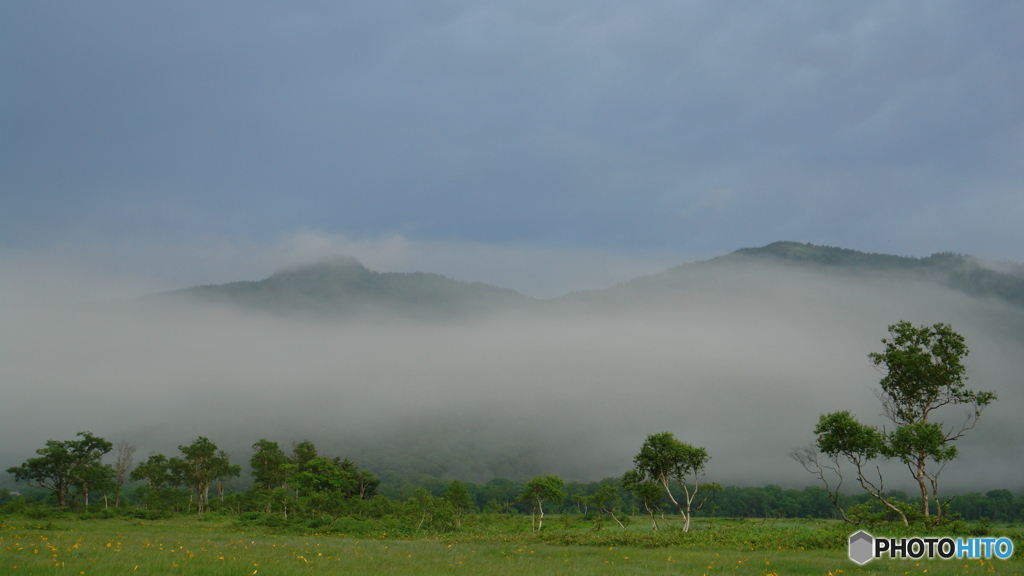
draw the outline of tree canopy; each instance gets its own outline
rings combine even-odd
[[[79,440],[68,440],[64,441],[48,440],[45,447],[35,451],[41,456],[27,460],[20,466],[8,468],[7,472],[11,474],[18,480],[49,490],[54,493],[61,508],[66,507],[69,491],[76,487],[88,502],[89,487],[112,479],[115,473],[111,466],[101,464],[101,458],[113,448],[112,443],[94,435],[88,431],[78,432]]]
[[[825,482],[835,501],[838,487],[829,488],[825,473],[829,469],[841,478],[840,459],[855,466],[858,482],[873,496],[908,523],[906,513],[886,496],[880,472],[870,473],[865,465],[875,458],[895,458],[907,465],[919,488],[921,497],[920,514],[926,523],[930,523],[934,504],[935,522],[941,522],[942,504],[939,500],[938,477],[946,463],[956,458],[959,452],[953,443],[976,425],[984,408],[997,398],[993,392],[976,391],[966,388],[966,366],[962,360],[970,354],[963,337],[945,323],[917,326],[904,320],[888,327],[890,337],[881,339],[885,350],[871,353],[867,357],[883,374],[877,396],[882,404],[883,414],[894,426],[886,430],[860,423],[848,410],[821,415],[815,430],[817,441],[812,449],[798,449],[791,455]],[[937,419],[937,411],[945,406],[968,405],[966,416],[959,425],[948,425]],[[817,451],[828,455],[833,465],[824,464],[817,459]]]
[[[908,466],[921,491],[921,512],[926,521],[930,515],[930,501],[935,502],[937,514],[941,517],[941,505],[938,500],[938,476],[944,464],[957,456],[957,449],[952,443],[975,426],[984,408],[998,398],[993,392],[980,392],[966,388],[966,368],[962,361],[969,353],[963,337],[945,323],[916,327],[905,320],[887,327],[891,338],[883,338],[884,352],[868,354],[871,362],[883,371],[879,394],[884,414],[896,427],[888,433],[885,456],[897,458]],[[962,425],[948,427],[931,419],[936,410],[949,405],[969,405],[970,409]],[[929,469],[929,460],[935,465]]]
[[[644,481],[652,481],[659,484],[684,518],[683,530],[688,531],[693,508],[693,502],[701,486],[699,480],[710,457],[705,448],[678,441],[670,431],[649,435],[634,460],[635,470],[640,474],[639,478],[631,477],[631,482],[641,487]],[[684,494],[680,502],[672,493],[669,482],[674,480],[682,487]]]
[[[541,531],[544,514],[543,503],[545,501],[561,502],[565,497],[564,492],[564,482],[562,478],[556,475],[547,474],[543,474],[533,478],[526,483],[521,499],[532,503],[539,512],[539,519],[535,529]]]

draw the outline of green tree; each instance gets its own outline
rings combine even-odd
[[[297,474],[304,471],[312,460],[318,457],[317,449],[312,441],[307,440],[297,443],[293,443],[292,454],[288,459],[288,463],[283,468],[285,472],[287,484],[295,490],[295,498],[301,497],[301,491],[295,478]]]
[[[209,486],[218,479],[236,476],[240,475],[240,466],[230,464],[226,453],[218,450],[216,445],[206,437],[199,437],[189,446],[180,445],[179,449],[183,455],[183,459],[171,458],[169,467],[180,476],[196,492],[197,512],[201,514],[206,510],[209,504]]]
[[[371,498],[380,482],[371,472],[359,470],[358,466],[350,460],[338,457],[332,458],[318,455],[315,445],[311,442],[305,441],[296,445],[288,464],[283,467],[289,472],[288,481],[299,494],[306,492],[336,492],[348,497]]]
[[[266,490],[271,490],[285,487],[287,483],[287,475],[285,466],[288,462],[288,458],[277,442],[261,439],[252,445],[254,452],[250,460],[252,475],[255,485]]]
[[[456,528],[455,513],[452,503],[446,498],[433,496],[425,488],[419,487],[414,490],[413,497],[409,499],[407,505],[411,507],[419,517],[416,528],[417,531],[425,527],[429,530],[450,532]]]
[[[252,445],[254,452],[250,460],[250,464],[254,485],[250,493],[255,502],[259,503],[264,509],[265,513],[270,513],[275,505],[280,505],[284,515],[287,519],[288,477],[290,466],[288,457],[277,443],[265,439],[261,439]]]
[[[318,453],[314,443],[308,440],[301,441],[293,446],[293,453],[290,459],[292,463],[299,467],[301,467],[314,458],[318,457]]]
[[[564,498],[564,481],[557,475],[544,474],[535,477],[527,482],[523,492],[520,496],[521,500],[532,503],[534,510],[539,511],[539,517],[535,528],[536,532],[541,530],[544,514],[543,501],[561,502]],[[531,513],[531,525],[533,516]]]
[[[452,480],[443,496],[451,505],[453,511],[454,527],[458,529],[461,525],[461,518],[462,514],[472,509],[473,504],[469,493],[464,484],[458,480]]]
[[[376,493],[377,488],[381,481],[372,473],[366,470],[361,470],[355,469],[353,473],[353,478],[355,479],[357,490],[356,495],[361,499],[371,499]]]
[[[603,482],[597,492],[587,497],[588,502],[612,518],[621,528],[625,529],[625,525],[616,515],[616,511],[619,505],[618,489],[613,485]]]
[[[74,480],[76,491],[76,497],[81,495],[85,507],[89,508],[89,497],[92,492],[99,492],[104,494],[104,500],[109,492],[116,489],[116,472],[112,466],[97,461],[86,466],[79,468],[74,475]]]
[[[86,431],[77,434],[81,439],[64,441],[48,440],[45,447],[37,450],[39,457],[27,459],[21,466],[6,469],[17,479],[50,491],[56,496],[59,507],[66,508],[70,489],[77,488],[87,494],[90,483],[101,481],[105,474],[101,461],[102,457],[112,449],[113,444]],[[89,501],[86,495],[86,506]]]
[[[349,493],[354,490],[354,484],[351,475],[340,466],[340,462],[333,459],[321,456],[316,456],[307,461],[303,465],[294,475],[292,479],[293,484],[300,493],[307,494],[325,492],[340,492]]]
[[[888,434],[886,456],[897,458],[908,466],[921,491],[921,514],[927,523],[931,511],[930,502],[934,502],[937,521],[941,521],[941,506],[938,495],[938,477],[944,464],[959,455],[953,443],[975,426],[984,408],[998,397],[992,392],[980,392],[966,388],[967,375],[963,360],[969,353],[963,337],[945,323],[916,327],[904,320],[888,327],[890,338],[883,338],[884,352],[869,354],[869,360],[883,372],[879,397],[883,406],[883,413],[896,427]],[[962,425],[948,427],[933,419],[934,412],[943,406],[968,405],[970,409]]]
[[[677,508],[683,518],[683,531],[689,531],[692,512],[703,507],[703,501],[694,509],[693,503],[699,490],[710,485],[700,485],[699,480],[710,458],[704,447],[696,447],[678,440],[669,432],[648,435],[639,453],[634,458],[635,470],[641,474],[643,479],[658,483],[669,498]],[[681,501],[677,500],[669,487],[672,480],[678,483],[685,493]]]
[[[217,471],[215,469],[215,480],[218,498],[223,502],[226,496],[226,483],[228,479],[235,477],[239,477],[241,473],[241,466],[237,464],[231,464],[230,459],[231,455],[221,449],[218,453]]]
[[[182,475],[183,471],[182,466],[178,465],[179,459],[169,459],[163,454],[151,454],[132,471],[129,478],[136,482],[145,480],[149,485],[138,488],[135,493],[140,502],[147,508],[154,510],[158,509],[184,511],[191,503],[191,492],[178,487],[189,485]]]
[[[653,530],[659,530],[660,528],[656,520],[655,512],[660,509],[658,502],[663,496],[663,491],[660,485],[652,480],[647,480],[644,474],[639,471],[634,469],[626,472],[621,479],[621,486],[632,493],[642,503],[652,522],[652,526]]]
[[[880,471],[876,468],[873,476],[867,465],[874,459],[885,456],[888,452],[885,434],[876,428],[861,423],[848,411],[841,411],[821,416],[814,431],[817,436],[816,447],[795,451],[792,456],[802,463],[808,470],[816,473],[825,483],[833,503],[841,512],[845,521],[853,522],[839,504],[839,489],[842,483],[842,469],[839,461],[844,460],[854,466],[857,481],[865,491],[901,518],[904,525],[908,525],[908,517],[895,501],[886,495]],[[830,489],[825,471],[826,467],[839,477],[839,483]],[[832,463],[831,467],[819,462],[818,451],[827,455]]]
[[[314,444],[308,440],[294,445],[292,456],[280,468],[285,471],[286,484],[294,489],[296,501],[317,512],[327,512],[340,510],[351,505],[350,500],[354,498],[366,499],[371,498],[380,482],[372,473],[360,470],[353,461],[339,457],[331,458],[319,455]]]
[[[169,461],[167,457],[161,454],[151,454],[145,462],[141,462],[130,474],[129,479],[136,482],[144,480],[148,482],[151,488],[159,490],[160,489],[178,484],[177,479],[171,469]]]

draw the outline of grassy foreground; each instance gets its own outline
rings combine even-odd
[[[1018,552],[1009,561],[991,560],[966,562],[953,560],[873,561],[861,568],[847,559],[845,550],[805,550],[774,546],[768,539],[744,544],[742,537],[727,545],[711,545],[709,540],[697,538],[681,546],[657,547],[594,544],[586,545],[557,544],[559,537],[545,541],[529,533],[470,535],[459,534],[427,539],[352,538],[336,533],[304,536],[240,530],[230,520],[179,518],[163,521],[62,519],[54,522],[14,518],[0,523],[0,575],[14,574],[151,575],[213,575],[236,576],[320,574],[468,575],[685,574],[823,575],[882,574],[1024,574],[1024,564]]]

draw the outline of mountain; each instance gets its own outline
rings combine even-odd
[[[388,316],[434,319],[471,316],[515,309],[549,309],[568,302],[582,303],[624,298],[635,290],[683,293],[697,280],[720,270],[760,264],[843,277],[884,278],[930,282],[974,297],[996,298],[1024,306],[1024,266],[1010,263],[989,263],[971,256],[945,252],[921,258],[862,252],[849,249],[794,242],[780,241],[762,247],[746,248],[708,260],[679,265],[660,273],[635,279],[615,287],[575,293],[545,302],[525,296],[513,290],[482,283],[460,281],[430,273],[397,273],[372,271],[352,257],[340,257],[278,271],[264,280],[192,287],[164,294],[159,297],[186,298],[256,310],[287,314],[306,314],[332,318]]]
[[[176,291],[166,295],[277,313],[294,313],[333,317],[346,317],[374,315],[392,315],[425,319],[473,315],[529,305],[535,301],[513,290],[477,282],[465,282],[430,273],[383,273],[370,270],[352,257],[338,257],[313,264],[281,270],[261,281],[245,281],[194,287]]]
[[[372,271],[352,257],[338,257],[278,271],[264,280],[191,287],[145,299],[167,302],[197,301],[283,315],[294,315],[333,320],[402,318],[428,320],[467,318],[513,310],[527,310],[554,313],[576,309],[596,310],[650,303],[651,298],[685,298],[689,294],[705,293],[708,286],[751,281],[762,283],[795,278],[801,272],[848,282],[908,281],[915,285],[930,285],[950,289],[975,298],[999,300],[1024,307],[1024,265],[987,262],[971,256],[945,252],[921,258],[873,253],[782,240],[762,247],[746,248],[707,260],[682,264],[656,274],[637,278],[613,287],[579,292],[544,301],[525,296],[513,290],[478,282],[465,282],[430,273],[397,273]],[[754,273],[771,269],[771,274]]]
[[[767,264],[812,271],[835,276],[900,279],[930,282],[976,297],[1001,299],[1024,307],[1024,265],[1009,263],[990,263],[971,256],[945,252],[921,258],[862,252],[856,250],[786,241],[781,241],[757,248],[744,248],[729,254],[704,261],[680,265],[661,273],[632,280],[622,286],[629,288],[654,289],[683,289],[689,278],[725,266],[741,266],[747,264]]]

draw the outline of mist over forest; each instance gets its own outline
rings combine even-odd
[[[580,481],[622,475],[647,434],[664,431],[710,452],[706,479],[724,484],[804,486],[815,482],[787,453],[811,442],[819,414],[848,409],[870,424],[884,424],[874,392],[881,376],[866,356],[881,349],[887,326],[903,319],[918,325],[947,322],[967,339],[969,387],[999,394],[976,428],[958,443],[962,455],[942,472],[944,490],[1024,489],[1024,458],[1015,442],[1023,437],[1024,311],[1020,297],[1024,276],[1017,265],[990,266],[952,255],[915,260],[795,244],[782,244],[681,266],[612,287],[541,300],[508,289],[426,273],[378,273],[349,258],[282,270],[265,280],[194,288],[140,298],[74,305],[32,304],[0,308],[1,469],[22,462],[48,439],[68,439],[81,430],[136,444],[140,453],[169,452],[202,434],[232,453],[233,462],[246,463],[255,440],[312,441],[326,454],[348,457],[379,476],[421,474],[474,481],[552,473]],[[909,486],[910,476],[902,466],[890,465],[886,485]],[[963,410],[951,409],[941,416],[959,424]]]

